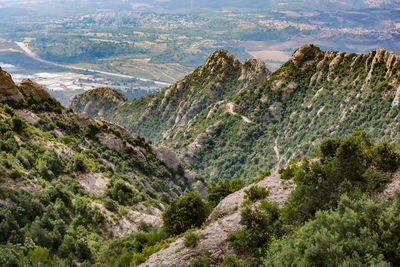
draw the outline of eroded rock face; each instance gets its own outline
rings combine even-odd
[[[400,172],[398,171],[393,175],[392,180],[392,182],[386,185],[384,190],[383,193],[383,197],[388,200],[391,200],[395,198],[395,192],[398,190],[400,190]]]
[[[20,116],[29,122],[29,123],[34,124],[40,120],[40,119],[37,115],[30,111],[26,109],[16,109],[15,112]]]
[[[292,62],[296,65],[306,67],[311,64],[318,60],[318,57],[324,53],[317,47],[311,44],[305,44],[293,53],[292,58]]]
[[[14,100],[18,101],[23,100],[23,96],[15,84],[10,74],[4,71],[0,68],[0,101]]]
[[[105,145],[106,146],[111,149],[116,149],[120,150],[124,149],[125,145],[124,140],[118,137],[113,134],[107,133],[97,133],[96,136],[101,144]]]
[[[97,196],[103,195],[105,193],[107,186],[110,181],[111,180],[103,175],[104,174],[98,173],[86,173],[78,175],[77,176],[77,180],[88,192],[93,194]]]
[[[179,238],[168,247],[150,256],[148,260],[139,266],[145,267],[162,266],[172,266],[181,267],[185,266],[194,258],[200,254],[202,245],[210,251],[209,258],[212,266],[220,266],[227,255],[235,253],[228,239],[228,234],[236,231],[242,228],[240,224],[242,204],[244,200],[245,192],[251,185],[228,196],[220,202],[208,218],[208,224],[204,229],[196,231],[200,238],[199,244],[194,249],[185,247],[184,242],[184,238]],[[267,199],[270,201],[276,201],[280,207],[287,201],[288,197],[294,186],[292,181],[282,180],[277,172],[257,183],[258,186],[266,187],[271,192]]]
[[[242,65],[242,72],[240,77],[239,80],[246,80],[246,79],[251,81],[254,80],[260,80],[264,79],[270,75],[271,73],[266,66],[265,62],[254,59],[247,59]]]
[[[90,117],[104,116],[104,112],[118,104],[128,101],[128,98],[123,94],[110,88],[106,87],[103,87],[91,90],[79,95],[77,95],[71,98],[67,106],[71,108],[75,111],[83,114]]]
[[[202,181],[198,180],[193,186],[193,190],[198,193],[204,198],[206,197],[207,193],[207,189],[205,185]]]
[[[180,160],[175,153],[165,146],[156,147],[152,146],[152,151],[159,160],[164,162],[166,165],[166,166],[175,171],[178,171],[180,164],[181,166],[181,162]]]
[[[37,83],[29,79],[24,80],[19,83],[18,88],[23,95],[32,97],[33,98],[37,100],[46,100],[51,98],[50,94],[40,85]]]

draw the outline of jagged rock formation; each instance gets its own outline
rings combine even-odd
[[[91,90],[81,95],[76,96],[70,99],[68,105],[78,112],[90,117],[101,117],[104,115],[104,111],[111,108],[114,105],[124,102],[128,101],[127,97],[123,94],[108,87],[104,87],[93,90]]]
[[[400,138],[398,134],[400,122],[399,110],[400,88],[400,58],[393,52],[380,49],[367,54],[360,54],[329,51],[324,52],[312,45],[304,45],[293,53],[293,58],[273,73],[259,85],[239,93],[229,99],[215,103],[187,123],[171,130],[164,136],[166,144],[180,153],[187,162],[203,175],[218,179],[223,178],[244,177],[250,179],[268,168],[275,168],[283,165],[295,157],[312,153],[316,144],[323,138],[334,136],[345,136],[358,127],[365,129],[376,141],[387,140],[400,142]]]
[[[159,140],[173,127],[186,123],[207,107],[212,104],[232,96],[237,93],[252,87],[269,76],[270,73],[263,62],[252,59],[242,63],[226,50],[219,50],[210,55],[204,64],[180,81],[160,92],[128,102],[123,100],[111,101],[108,97],[104,97],[104,89],[97,89],[78,96],[71,100],[70,107],[74,110],[90,116],[103,116],[126,127],[134,134],[138,134],[154,140]]]
[[[25,79],[19,83],[18,88],[22,95],[31,97],[36,100],[46,100],[51,98],[50,94],[41,86],[37,83],[29,79]]]
[[[19,101],[23,99],[23,96],[20,92],[12,79],[11,75],[0,68],[0,101],[14,100]]]

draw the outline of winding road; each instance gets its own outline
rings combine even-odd
[[[73,70],[85,71],[107,75],[117,77],[130,79],[134,79],[145,82],[154,82],[156,85],[161,86],[169,86],[170,84],[165,82],[147,79],[141,78],[136,77],[128,75],[103,71],[78,67],[71,66],[57,63],[42,59],[29,48],[25,43],[21,42],[15,42],[24,52],[26,55],[40,62],[55,66]]]

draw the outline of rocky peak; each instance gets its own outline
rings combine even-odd
[[[292,55],[292,61],[295,65],[300,66],[303,68],[307,68],[310,65],[317,61],[319,58],[323,53],[320,49],[312,44],[305,44],[295,51]]]
[[[110,107],[114,104],[118,104],[120,103],[127,102],[128,98],[122,93],[112,89],[108,87],[103,87],[95,89],[86,92],[82,94],[77,95],[70,99],[68,106],[73,108],[76,111],[88,116],[92,117],[103,116],[105,109]]]
[[[14,100],[18,101],[23,100],[23,96],[18,89],[13,80],[10,74],[0,68],[0,101]]]
[[[270,70],[267,68],[265,62],[254,59],[247,59],[242,65],[242,72],[240,77],[239,80],[260,80],[267,77],[271,74]]]
[[[216,51],[209,56],[205,64],[203,65],[205,68],[218,66],[221,67],[226,67],[228,64],[237,67],[240,65],[240,61],[231,53],[226,50],[222,49]]]
[[[25,96],[29,96],[37,100],[46,100],[51,98],[50,94],[40,85],[37,83],[29,79],[24,79],[26,80],[21,81],[19,85],[18,86],[19,91]]]

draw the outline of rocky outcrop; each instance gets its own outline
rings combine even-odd
[[[82,94],[72,97],[68,103],[68,107],[71,107],[75,111],[83,114],[90,117],[100,117],[104,116],[104,112],[108,109],[112,108],[115,105],[128,101],[127,97],[123,94],[110,88],[106,87],[102,87],[88,91]]]
[[[40,119],[37,115],[30,111],[26,109],[16,109],[15,112],[20,116],[29,122],[29,123],[34,124],[40,120]]]
[[[221,201],[208,218],[208,225],[201,230],[195,231],[200,237],[199,244],[194,248],[187,248],[184,244],[184,238],[179,238],[168,247],[150,256],[148,260],[139,266],[145,267],[162,266],[172,266],[181,267],[185,266],[194,258],[200,254],[203,245],[210,252],[209,257],[212,266],[221,266],[224,258],[228,255],[234,253],[234,251],[228,239],[228,233],[237,231],[243,227],[239,224],[241,216],[240,216],[242,204],[244,200],[245,192],[251,185],[230,195]],[[281,206],[285,203],[293,187],[292,181],[281,180],[279,173],[275,173],[256,184],[259,186],[266,187],[271,192],[267,200],[276,202]]]
[[[158,147],[152,146],[152,151],[154,154],[159,160],[164,162],[168,168],[172,169],[176,172],[178,171],[180,166],[181,166],[181,162],[180,160],[174,152],[167,147],[166,146],[162,146]]]
[[[97,196],[103,195],[105,193],[107,186],[110,181],[111,180],[103,175],[104,174],[98,173],[93,173],[89,172],[91,173],[87,173],[77,174],[76,177],[77,181],[90,193],[91,193]]]
[[[111,149],[116,149],[120,150],[124,149],[126,144],[123,139],[122,139],[118,137],[113,134],[109,133],[97,133],[96,136],[101,144],[105,145],[106,146]]]
[[[26,80],[21,81],[18,86],[19,91],[25,96],[27,96],[31,97],[36,100],[46,100],[51,98],[50,94],[40,85],[37,83],[29,79],[24,79]]]
[[[305,44],[295,51],[292,55],[292,61],[295,65],[300,66],[304,69],[316,62],[323,53],[319,48],[311,44]]]
[[[271,73],[267,67],[266,66],[265,62],[259,60],[253,59],[247,59],[242,65],[242,70],[241,75],[238,80],[247,80],[251,81],[256,80],[260,80],[264,79],[270,75]]]
[[[0,101],[14,100],[17,101],[23,100],[23,96],[15,84],[10,74],[6,72],[0,68]]]
[[[139,230],[140,223],[145,223],[150,225],[156,228],[162,227],[163,223],[161,217],[140,212],[131,210],[126,214],[120,218],[116,218],[115,214],[106,209],[103,204],[93,202],[92,206],[99,208],[100,210],[107,219],[112,230],[114,235],[118,237],[122,237]]]
[[[400,172],[398,171],[393,175],[391,183],[387,184],[383,192],[383,197],[388,200],[391,200],[395,198],[395,192],[399,190],[400,190]]]

